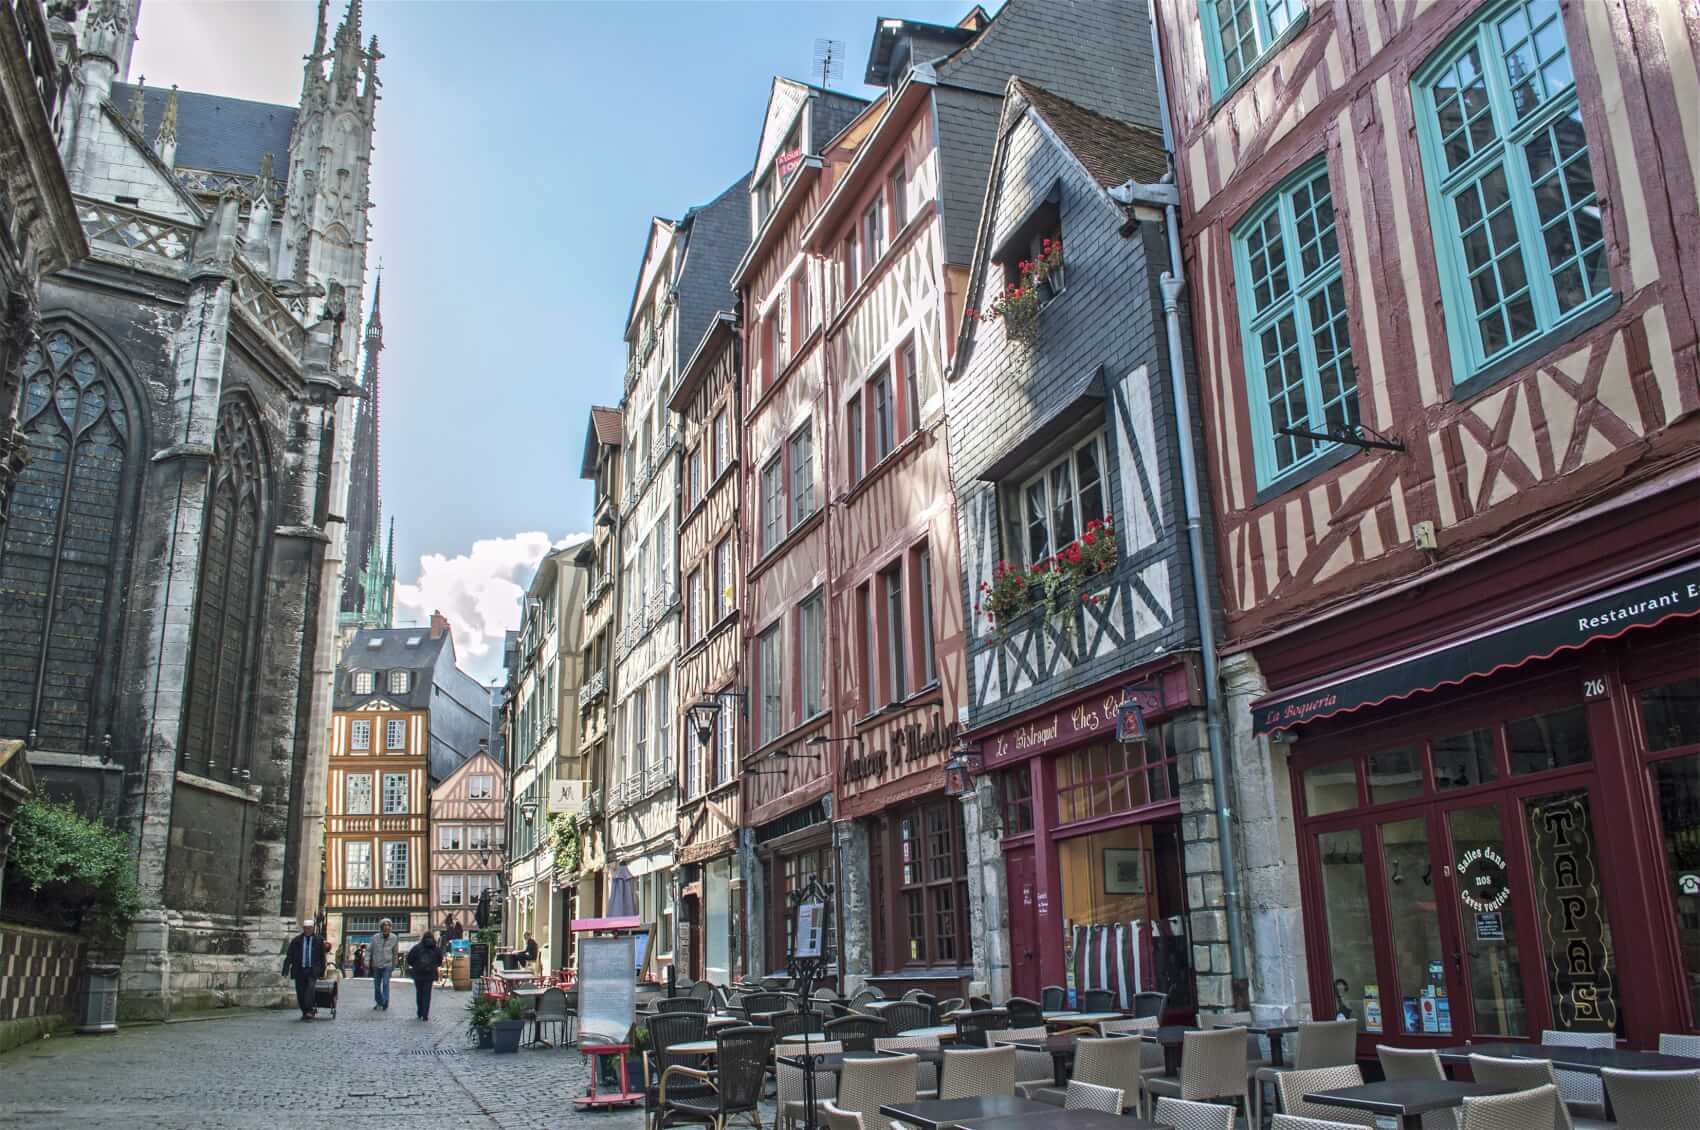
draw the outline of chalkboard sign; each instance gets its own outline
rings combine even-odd
[[[623,1043],[633,1022],[635,989],[634,968],[634,940],[629,937],[581,938],[579,944],[578,988],[581,1043]]]

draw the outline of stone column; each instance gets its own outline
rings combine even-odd
[[[988,996],[994,1000],[1005,1000],[1011,993],[1011,954],[1006,877],[1000,845],[1001,817],[997,810],[991,777],[983,775],[976,780],[973,792],[961,798],[967,864],[973,975],[969,993]]]
[[[852,994],[864,986],[873,973],[872,913],[878,912],[870,902],[870,860],[868,823],[861,819],[834,824],[837,865],[839,952],[839,965],[845,993]]]
[[[746,827],[739,829],[740,847],[738,855],[738,867],[744,883],[746,914],[742,932],[744,941],[745,975],[752,979],[758,979],[768,973],[766,946],[765,886],[761,876],[761,862],[754,843],[754,829]]]
[[[1203,710],[1194,710],[1175,717],[1168,725],[1180,784],[1181,828],[1195,983],[1201,1015],[1233,1010],[1234,1001],[1223,878],[1206,724]]]

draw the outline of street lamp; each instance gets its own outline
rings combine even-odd
[[[960,741],[944,765],[945,783],[945,792],[948,797],[959,798],[971,794],[974,789],[974,777],[983,770],[983,757],[977,746],[971,746],[965,741]]]
[[[706,694],[687,709],[687,715],[701,745],[706,748],[713,742],[717,720],[722,708],[721,699],[732,698],[739,700],[743,708],[742,713],[747,719],[747,691],[728,689]]]

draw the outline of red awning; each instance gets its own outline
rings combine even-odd
[[[1422,650],[1269,695],[1251,705],[1255,733],[1267,733],[1483,677],[1634,630],[1656,626],[1674,618],[1700,616],[1700,561],[1691,561],[1651,576],[1623,584],[1608,591],[1475,630],[1471,635],[1428,646]]]

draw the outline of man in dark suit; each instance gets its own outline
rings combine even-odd
[[[286,947],[282,975],[293,978],[298,1004],[304,1021],[316,1017],[315,997],[315,982],[324,977],[326,965],[325,950],[314,935],[314,921],[303,920],[301,933],[291,939]]]

